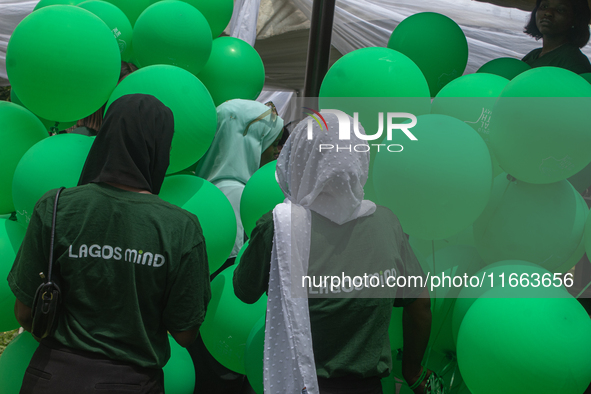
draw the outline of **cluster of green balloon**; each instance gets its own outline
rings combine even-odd
[[[213,40],[210,57],[198,76],[210,92],[216,107],[229,99],[256,99],[262,90],[264,84],[265,74],[263,62],[256,50],[245,41],[232,37],[220,37]]]
[[[263,364],[264,356],[265,324],[265,316],[262,316],[257,323],[253,326],[246,343],[245,356],[244,358],[246,374],[248,381],[253,389],[257,394],[263,394],[264,390],[264,379],[263,374],[264,368]]]
[[[36,115],[35,115],[42,123],[46,130],[46,131],[50,132],[55,130],[56,127],[58,132],[59,131],[65,130],[75,125],[77,122],[58,122],[45,119]],[[15,104],[22,106],[23,108],[27,108],[25,106],[18,97],[14,88],[11,88],[10,95],[10,101]]]
[[[47,192],[52,189],[62,187],[73,187],[77,185],[87,156],[94,140],[93,138],[77,134],[60,134],[42,140],[30,148],[23,156],[19,162],[14,173],[12,188],[14,205],[16,210],[18,221],[25,225],[29,223],[36,202]]]
[[[205,319],[200,330],[202,338],[207,349],[222,365],[238,373],[245,374],[245,352],[247,340],[254,326],[266,312],[267,298],[264,294],[255,304],[247,304],[238,299],[234,293],[232,278],[237,265],[233,265],[221,272],[211,283],[212,297]]]
[[[144,10],[150,6],[154,2],[151,0],[135,0],[131,1],[127,0],[105,0],[118,7],[127,17],[133,28],[137,20]]]
[[[132,46],[133,29],[126,15],[116,6],[108,2],[99,0],[89,0],[78,4],[78,7],[88,10],[100,18],[112,31],[117,41],[122,59],[124,61],[129,61],[132,55],[131,44]]]
[[[214,2],[207,0],[184,0],[199,10],[207,20],[211,30],[212,38],[216,38],[224,31],[231,19],[233,13],[234,3],[232,0],[218,0]]]
[[[374,187],[377,194],[379,203],[388,207],[397,215],[405,232],[410,235],[429,240],[444,239],[462,231],[478,218],[486,206],[489,198],[492,180],[492,170],[490,158],[486,145],[477,132],[460,120],[444,115],[431,114],[418,117],[416,126],[411,129],[417,140],[404,145],[404,153],[395,154],[383,149],[378,153],[373,167]]]
[[[477,71],[477,73],[485,73],[497,75],[502,77],[508,80],[511,80],[521,73],[531,69],[531,66],[524,62],[520,60],[513,58],[504,57],[491,60],[480,67]]]
[[[483,394],[503,393],[510,394],[532,393],[547,394],[560,392],[562,394],[579,394],[584,392],[591,380],[591,371],[588,367],[591,363],[591,321],[587,313],[578,301],[571,296],[564,297],[562,293],[553,298],[551,292],[547,292],[546,298],[495,298],[504,289],[496,288],[487,292],[486,296],[475,301],[464,317],[458,336],[457,352],[459,365],[462,375],[469,389],[474,393]],[[557,293],[562,290],[554,289]]]
[[[0,277],[7,278],[10,271],[19,248],[25,235],[26,229],[17,222],[2,218],[0,221]],[[0,281],[0,332],[16,329],[20,326],[14,315],[14,311],[15,297],[10,289],[6,280]]]
[[[133,32],[133,52],[140,67],[158,64],[168,64],[182,68],[196,75],[203,69],[210,56],[212,45],[211,31],[206,19],[199,10],[183,1],[166,0],[157,2],[146,9],[137,20]]]
[[[0,394],[18,394],[20,391],[25,372],[35,351],[39,344],[29,332],[23,332],[11,341],[5,349],[0,358],[0,382],[3,382],[0,386]]]
[[[392,121],[379,115],[391,112],[409,113],[416,116],[430,113],[429,87],[421,71],[413,61],[401,53],[388,48],[371,47],[359,49],[348,53],[332,65],[323,80],[319,94],[319,108],[324,109],[338,109],[353,117],[358,112],[358,118],[366,133],[379,141],[384,128],[388,129],[387,122]],[[372,149],[370,159],[370,172],[365,188],[365,198],[375,201],[376,197],[373,185],[372,169],[376,151]],[[406,141],[406,137],[401,134],[388,133],[389,139],[395,142]]]
[[[420,262],[424,261],[429,256],[433,254],[437,251],[446,247],[456,245],[461,245],[474,246],[475,244],[472,226],[470,226],[457,234],[442,240],[427,240],[411,236],[409,240],[410,245],[415,255]]]
[[[473,224],[476,246],[485,262],[489,263],[511,259],[529,261],[540,265],[549,270],[559,267],[573,255],[580,243],[584,230],[588,209],[580,203],[575,190],[566,180],[549,184],[532,184],[524,182],[508,180],[504,173],[495,178],[490,201],[483,213]]]
[[[484,264],[476,248],[472,246],[462,245],[452,245],[437,251],[434,255],[430,255],[422,266],[424,273],[430,272],[433,284],[439,286],[430,289],[432,318],[431,332],[429,346],[434,350],[440,352],[455,352],[456,349],[452,329],[453,312],[456,300],[462,288],[461,282],[457,287],[458,282],[451,282],[454,277],[471,276],[481,268]],[[448,282],[446,277],[450,278]]]
[[[588,120],[586,114],[591,104],[591,85],[578,75],[567,70],[555,67],[540,67],[522,73],[507,84],[494,107],[490,127],[490,146],[502,169],[521,181],[538,184],[556,182],[567,178],[581,171],[591,160],[591,134],[586,131]]]
[[[173,139],[169,167],[167,173],[172,174],[185,169],[199,160],[207,150],[214,138],[217,126],[217,115],[215,106],[207,89],[199,79],[189,72],[178,67],[167,65],[155,65],[140,69],[126,77],[116,88],[109,99],[107,107],[118,98],[124,95],[137,93],[153,95],[165,105],[171,109],[174,115],[175,131]]]
[[[489,147],[489,126],[493,108],[497,99],[509,81],[502,77],[490,74],[469,74],[456,79],[441,89],[433,101],[431,109],[431,113],[449,115],[463,121],[476,130]],[[496,159],[491,155],[493,166],[493,177],[502,172]]]
[[[16,104],[0,101],[0,119],[2,119],[2,126],[0,129],[0,145],[4,147],[2,155],[0,157],[0,191],[0,214],[7,214],[14,211],[14,207],[12,193],[12,187],[14,172],[22,156],[36,143],[47,137],[47,133],[43,125],[36,116],[26,109]]]
[[[235,241],[237,228],[234,210],[226,197],[217,187],[206,180],[192,175],[174,175],[165,178],[159,195],[163,200],[182,208],[196,215],[202,228],[204,237],[207,241],[206,246],[210,273],[215,272],[225,261],[229,257]]]
[[[277,161],[272,161],[256,171],[248,181],[241,196],[240,207],[240,215],[246,234],[250,237],[257,221],[265,214],[284,201],[285,197],[275,178],[275,174]]]
[[[408,56],[422,71],[429,85],[430,92],[433,97],[448,83],[463,74],[468,61],[468,47],[466,38],[460,27],[451,19],[441,14],[429,12],[415,14],[403,20],[395,29],[390,37],[387,46]]]
[[[509,282],[511,277],[518,278],[524,277],[535,278],[538,274],[542,280],[544,275],[549,276],[553,275],[549,271],[538,265],[526,261],[516,260],[504,260],[486,266],[474,274],[474,276],[485,280],[477,286],[469,286],[461,289],[454,306],[452,321],[452,332],[454,344],[457,344],[458,333],[465,315],[477,298],[484,296],[490,289],[501,288],[505,292],[496,295],[500,297],[531,297],[534,293],[534,289],[525,281]],[[567,295],[566,289],[562,286],[560,294]],[[553,295],[559,294],[552,289],[550,289],[548,294]]]
[[[7,49],[6,60],[7,73],[12,85],[26,107],[40,117],[61,122],[76,121],[93,113],[106,102],[119,80],[121,55],[113,33],[102,20],[90,12],[78,7],[67,5],[58,5],[42,8],[28,15],[14,30]]]
[[[164,368],[163,367],[165,391],[168,394],[192,394],[195,389],[195,371],[193,362],[191,357],[185,348],[181,347],[173,338],[169,333],[168,337],[171,350],[171,356]]]

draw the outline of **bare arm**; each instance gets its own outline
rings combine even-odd
[[[30,332],[32,328],[32,309],[24,304],[20,300],[16,299],[14,310],[15,316],[18,322],[25,330]]]
[[[410,304],[404,307],[403,314],[403,351],[402,370],[403,376],[410,386],[418,379],[421,374],[421,363],[428,344],[431,327],[431,319],[430,300],[428,290],[425,290],[420,297]],[[423,391],[414,391],[418,393]]]
[[[179,345],[183,347],[187,347],[191,345],[195,340],[197,336],[198,332],[198,328],[194,330],[184,331],[175,333],[171,332],[170,333],[175,340]]]

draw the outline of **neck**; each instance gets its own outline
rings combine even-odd
[[[543,38],[543,44],[542,51],[540,55],[541,56],[553,50],[554,50],[568,42],[568,38],[565,36],[557,36],[553,37],[545,36]]]
[[[135,192],[145,194],[152,194],[150,191],[137,188],[126,185],[113,182],[104,182],[112,186],[123,190]]]

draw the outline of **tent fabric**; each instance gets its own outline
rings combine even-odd
[[[392,31],[405,18],[416,13],[427,11],[440,13],[449,17],[459,24],[467,37],[469,48],[469,59],[465,73],[473,73],[486,62],[499,57],[509,57],[520,58],[541,44],[522,32],[530,12],[518,9],[502,7],[485,2],[469,0],[359,0],[337,0],[332,43],[335,50],[331,51],[331,64],[341,56],[358,48],[372,46],[385,46]],[[252,43],[253,30],[252,26],[257,25],[255,48],[261,54],[266,70],[266,85],[285,90],[300,90],[303,86],[312,0],[235,0],[234,20],[226,30],[226,34],[237,36]],[[11,33],[19,22],[33,9],[37,1],[0,0],[0,84],[8,84],[5,67],[5,55],[7,43]],[[510,3],[522,7],[532,0],[489,0],[503,4]],[[582,48],[587,56],[591,55],[591,45]],[[258,13],[253,11],[260,1]],[[249,31],[243,30],[249,25]]]

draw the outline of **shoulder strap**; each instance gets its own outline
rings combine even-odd
[[[58,189],[55,197],[53,213],[52,218],[52,224],[50,240],[49,263],[48,271],[47,282],[51,282],[52,280],[53,253],[55,235],[56,219],[58,203],[58,200],[61,193],[66,187],[62,187]]]

